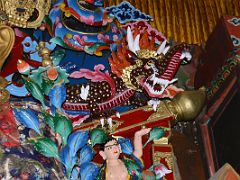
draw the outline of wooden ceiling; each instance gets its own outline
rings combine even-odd
[[[240,0],[128,0],[131,4],[143,12],[152,16],[155,21],[149,23],[159,31],[163,33],[168,39],[172,39],[179,42],[186,42],[192,44],[201,44],[205,42],[215,26],[219,18],[223,15],[240,16]],[[105,7],[118,4],[124,0],[105,0]]]

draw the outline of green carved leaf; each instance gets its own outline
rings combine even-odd
[[[89,54],[94,54],[98,56],[102,56],[102,53],[97,54],[96,52],[97,48],[99,48],[101,46],[106,46],[106,44],[104,43],[95,43],[94,45],[90,46],[86,46],[84,47],[84,51],[88,53]]]
[[[51,157],[55,158],[59,160],[58,149],[58,148],[54,142],[50,139],[45,137],[39,137],[41,138],[31,139],[28,141],[34,146],[36,150],[42,154],[47,157]]]
[[[72,132],[73,128],[72,123],[68,118],[57,113],[56,114],[54,118],[54,124],[55,132],[61,135],[62,140],[62,144],[64,147],[67,143],[67,139],[70,133]]]
[[[53,87],[54,83],[52,81],[47,79],[43,79],[42,81],[42,85],[41,86],[43,91],[46,96],[47,96],[51,88]]]
[[[43,73],[43,72],[48,71],[46,70],[50,67],[40,67],[37,69],[32,71],[31,75],[28,77],[30,78],[40,86],[42,85]]]
[[[149,137],[147,141],[144,145],[143,147],[145,147],[149,142],[153,140],[157,140],[163,137],[165,133],[164,129],[161,127],[154,127],[150,132],[150,133]]]
[[[92,146],[96,146],[94,145],[99,144],[105,143],[108,138],[105,132],[101,129],[96,128],[92,130],[90,134],[90,137]]]
[[[48,113],[44,112],[42,113],[41,114],[44,120],[51,129],[53,131],[55,131],[54,124],[54,117]]]
[[[51,58],[54,66],[58,66],[60,62],[63,58],[65,54],[65,50],[58,50],[54,51],[51,55]]]
[[[70,46],[66,45],[64,41],[60,38],[59,37],[55,37],[51,39],[50,42],[53,43],[54,43],[64,48],[72,49]]]
[[[43,91],[42,90],[38,84],[33,80],[29,78],[27,78],[23,76],[24,83],[26,88],[31,94],[35,99],[39,100],[44,108],[45,108],[44,97]]]

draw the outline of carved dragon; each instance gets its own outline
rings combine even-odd
[[[129,27],[127,30],[127,42],[122,42],[121,46],[118,47],[116,52],[112,52],[109,62],[111,66],[112,74],[107,71],[104,72],[105,67],[100,64],[95,66],[94,71],[86,69],[81,69],[70,74],[70,78],[82,78],[91,79],[90,83],[79,85],[67,85],[67,99],[62,108],[66,110],[83,111],[89,111],[93,118],[104,117],[112,115],[114,107],[120,106],[130,102],[131,105],[144,106],[150,99],[160,99],[168,96],[167,93],[167,89],[177,80],[174,77],[183,59],[191,60],[191,56],[189,52],[189,46],[186,44],[182,44],[176,45],[170,48],[170,46],[166,46],[167,42],[165,39],[157,49],[155,46],[155,42],[149,39],[146,34],[133,35]]]

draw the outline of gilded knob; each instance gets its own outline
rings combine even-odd
[[[179,120],[184,121],[193,120],[201,111],[205,103],[206,97],[206,93],[205,88],[200,88],[199,90],[193,91],[184,91],[178,94],[174,97],[173,101],[169,103],[169,107],[170,105],[174,110],[174,114],[177,114],[176,118],[179,122]]]

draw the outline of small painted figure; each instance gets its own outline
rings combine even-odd
[[[105,161],[105,171],[102,175],[102,177],[106,177],[103,179],[112,180],[123,180],[130,179],[133,174],[134,176],[134,173],[129,173],[129,170],[127,164],[128,162],[124,159],[120,159],[119,157],[122,152],[121,147],[117,140],[113,138],[111,138],[101,147],[101,151],[99,153]],[[142,136],[143,136],[149,133],[151,129],[149,128],[145,128],[147,129],[142,129],[136,132],[134,136],[134,150],[133,155],[138,159],[142,158],[143,151]]]

